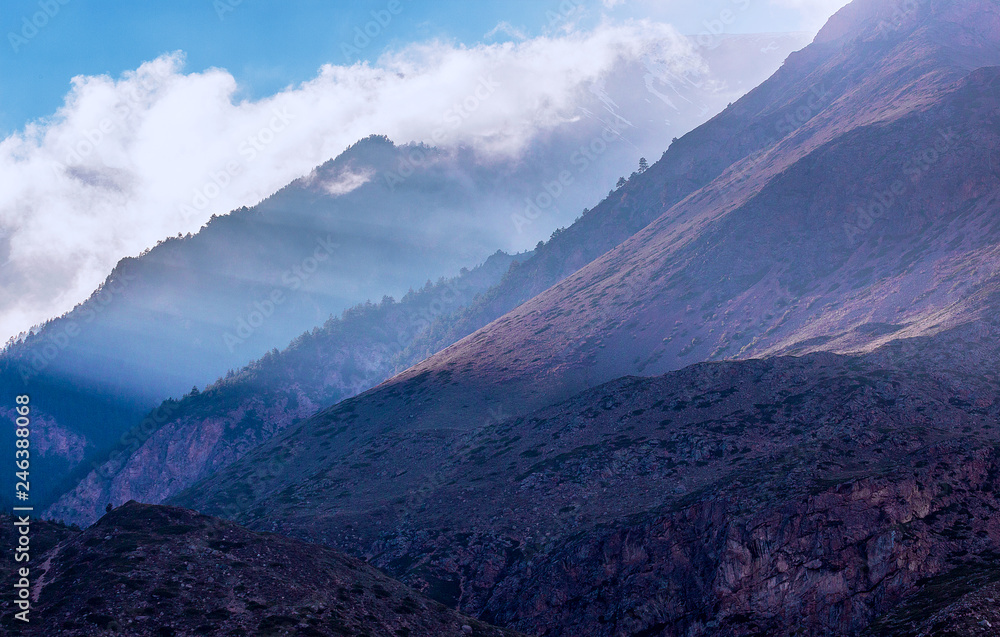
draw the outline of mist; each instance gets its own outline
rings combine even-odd
[[[709,61],[722,40],[705,47],[679,35],[668,25],[631,21],[529,40],[464,47],[437,41],[417,44],[383,55],[376,64],[324,65],[313,80],[258,101],[239,100],[240,87],[225,69],[186,74],[183,53],[167,54],[115,79],[105,76],[75,77],[63,107],[48,119],[35,122],[0,143],[0,283],[7,301],[0,308],[0,334],[8,337],[66,311],[89,296],[122,257],[136,255],[164,238],[197,231],[210,217],[255,204],[367,135],[385,134],[398,143],[421,142],[445,149],[471,148],[482,161],[514,163],[532,157],[542,164],[569,166],[574,147],[609,125],[629,142],[601,157],[600,166],[621,163],[579,186],[542,220],[516,226],[504,210],[492,248],[527,249],[591,204],[615,170],[627,173],[640,154],[662,152],[672,135],[683,134],[753,84],[736,87],[725,64],[713,69]],[[647,84],[611,98],[606,89],[638,67]],[[783,39],[777,49],[758,54],[761,78],[793,47]]]

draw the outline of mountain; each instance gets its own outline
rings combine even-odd
[[[707,115],[749,88],[743,82],[775,66],[801,39],[795,35],[712,37],[712,46],[692,49],[693,71],[683,75],[652,53],[642,64],[622,64],[609,79],[585,90],[573,115],[517,153],[466,147],[444,149],[412,144],[397,147],[386,138],[373,134],[256,205],[213,218],[196,235],[169,239],[137,258],[123,259],[95,294],[69,314],[33,330],[24,343],[14,342],[4,355],[10,382],[58,382],[141,402],[147,408],[245,364],[355,304],[387,295],[399,297],[408,289],[479,262],[497,250],[522,251],[578,216],[580,210],[635,167],[640,156],[704,120]],[[527,201],[543,201],[538,214],[526,212]],[[504,149],[504,138],[484,140]]]
[[[498,320],[489,330],[469,337],[395,379],[398,383],[443,369],[462,375],[462,388],[442,388],[437,408],[420,416],[430,422],[454,422],[454,403],[470,403],[469,386],[483,388],[472,400],[482,412],[492,398],[477,398],[501,383],[520,409],[530,409],[627,373],[662,373],[697,361],[825,350],[852,352],[868,350],[892,338],[913,337],[971,320],[970,294],[991,276],[989,253],[998,244],[993,209],[997,173],[988,160],[996,141],[992,120],[998,52],[993,39],[954,36],[960,18],[989,34],[994,5],[982,4],[983,16],[967,17],[969,8],[933,3],[911,18],[915,24],[886,33],[874,22],[857,36],[832,39],[827,28],[808,49],[791,56],[777,74],[710,122],[677,141],[659,161],[590,214],[622,217],[631,209],[639,220],[655,219],[622,244]],[[522,267],[526,277],[548,256],[541,252]],[[496,297],[520,292],[507,286]]]
[[[373,386],[420,359],[408,347],[417,335],[479,297],[531,252],[513,257],[499,251],[477,268],[409,293],[397,302],[386,296],[381,303],[360,305],[296,338],[286,350],[273,352],[196,393],[189,394],[179,400],[168,399],[119,439],[118,444],[80,471],[71,472],[63,484],[66,491],[45,513],[52,518],[88,526],[102,516],[106,504],[137,500],[157,504],[225,466],[290,425]]]
[[[105,452],[165,398],[180,396],[254,360],[356,304],[422,287],[424,283],[481,261],[497,249],[486,235],[477,239],[460,230],[459,219],[471,223],[499,205],[485,180],[496,179],[491,170],[467,157],[428,148],[398,147],[381,136],[364,140],[255,207],[213,219],[195,235],[167,240],[137,258],[124,258],[92,297],[64,316],[49,322],[22,341],[11,343],[0,355],[0,382],[13,391],[32,395],[41,437],[39,448],[51,489],[68,470]],[[415,152],[424,158],[401,182],[388,184],[384,178]],[[455,251],[431,248],[444,228],[464,238]]]
[[[861,358],[826,354],[694,365],[658,378],[622,378],[522,417],[485,422],[473,430],[410,428],[389,417],[376,426],[359,414],[361,397],[345,402],[178,497],[177,501],[236,518],[249,526],[312,539],[363,557],[415,587],[493,623],[533,633],[549,626],[551,635],[680,634],[742,635],[855,634],[913,593],[921,579],[973,568],[998,568],[1000,445],[998,383],[975,374],[976,364],[1000,358],[990,335],[959,332],[885,347]],[[989,352],[962,372],[940,362],[958,343]],[[431,398],[417,388],[414,402]]]
[[[0,383],[34,397],[42,468],[51,478],[37,494],[45,504],[70,487],[85,466],[93,466],[165,399],[179,397],[257,359],[356,304],[395,295],[481,261],[500,248],[520,252],[578,216],[578,212],[636,166],[639,157],[699,123],[745,91],[801,42],[801,33],[752,36],[715,36],[692,44],[691,57],[700,63],[681,66],[652,54],[637,62],[622,62],[608,78],[581,94],[575,113],[517,153],[465,147],[447,149],[413,145],[397,146],[380,135],[367,138],[257,205],[212,219],[195,235],[169,239],[136,258],[123,259],[93,296],[68,314],[42,325],[21,341],[12,341],[0,355]],[[473,330],[460,327],[414,347],[412,363]],[[504,138],[490,136],[483,144],[504,147]]]
[[[809,47],[791,56],[773,77],[710,121],[672,144],[664,156],[547,244],[484,297],[427,336],[476,331],[370,391],[319,413],[176,497],[173,502],[236,519],[252,527],[309,538],[371,560],[441,599],[500,625],[552,635],[856,635],[921,592],[928,579],[997,568],[997,431],[999,278],[995,115],[1000,97],[1000,6],[986,1],[927,0],[902,10],[890,0],[857,0],[833,17]],[[579,238],[601,236],[594,228],[608,228],[607,252],[590,262]]]
[[[593,91],[594,102],[581,122],[535,145],[516,166],[496,161],[483,168],[467,152],[460,163],[434,169],[449,174],[430,190],[465,193],[469,202],[478,199],[469,194],[473,182],[482,209],[504,198],[518,202],[510,215],[491,219],[483,215],[460,223],[481,228],[500,223],[507,227],[493,229],[501,237],[515,230],[517,236],[526,236],[592,197],[595,179],[614,183],[614,167],[652,142],[701,121],[710,112],[741,93],[766,69],[773,68],[791,48],[802,41],[802,34],[769,34],[750,36],[715,36],[697,49],[707,65],[703,73],[680,76],[650,59],[641,67],[622,69]],[[418,331],[392,367],[383,367],[352,391],[337,393],[337,400],[367,388],[389,375],[446,347],[547,288],[625,240],[654,217],[624,205],[609,213],[587,211],[571,228],[556,231],[547,242],[539,242],[535,252],[544,253],[530,268],[510,272],[504,285],[475,301],[476,310],[463,316],[437,315],[427,331]],[[210,429],[238,414],[243,419],[243,407],[229,407],[176,426],[174,417],[155,440],[148,441],[148,430],[141,435],[143,446],[127,445],[136,458],[100,468],[103,477],[119,476],[110,482],[92,471],[77,487],[72,485],[83,476],[79,469],[70,473],[53,492],[72,490],[50,514],[72,521],[88,524],[100,514],[106,501],[120,502],[133,498],[157,503],[204,474],[201,470],[174,472],[169,466],[220,468],[241,454],[191,447],[191,440],[208,446],[204,436],[193,435],[200,423],[213,418]],[[288,188],[338,180],[328,174],[370,175],[370,182],[358,186],[358,201],[378,201],[369,194],[381,182],[394,184],[410,167],[411,148],[397,151],[404,157],[394,171],[390,162],[377,162],[370,157],[379,147],[384,151],[393,144],[375,137],[358,145],[312,176]],[[307,389],[305,401],[293,400],[293,407],[259,416],[262,423],[251,427],[252,434],[239,442],[239,449],[248,449],[295,419],[310,414],[309,410],[331,404],[329,398],[318,400]],[[536,199],[567,170],[571,172],[572,185],[557,193],[555,206],[524,208],[521,199]],[[598,139],[610,123],[620,143],[607,143],[596,151],[581,153],[579,139]],[[88,456],[87,466],[97,469],[107,454],[107,443]],[[278,336],[255,336],[259,352]],[[159,445],[168,445],[182,456],[169,458]],[[133,410],[130,424],[150,422]],[[299,380],[289,377],[274,385],[275,392],[280,385],[294,385]],[[79,440],[63,444],[78,455]],[[421,169],[435,163],[421,154]],[[216,243],[234,240],[229,232]],[[566,162],[551,162],[550,157],[566,157]],[[236,343],[238,352],[252,342]],[[405,180],[430,180],[426,175]],[[227,334],[239,337],[236,328]],[[291,209],[310,209],[304,204]],[[127,431],[120,436],[136,438]],[[222,252],[234,252],[228,245]]]
[[[35,397],[43,463],[51,492],[37,494],[46,502],[68,487],[69,475],[99,458],[164,399],[178,397],[256,359],[359,302],[404,294],[409,289],[483,260],[498,248],[521,250],[548,236],[552,228],[576,218],[577,212],[635,166],[639,156],[698,123],[747,88],[743,82],[772,67],[800,40],[794,35],[719,37],[698,50],[705,64],[698,72],[680,75],[653,56],[641,64],[626,64],[582,99],[578,115],[535,141],[518,156],[485,153],[469,148],[447,150],[414,145],[397,146],[382,136],[371,136],[255,206],[213,219],[195,235],[170,239],[137,257],[124,259],[90,298],[66,315],[37,328],[22,341],[12,341],[0,355],[0,382]],[[452,341],[438,339],[413,351],[434,352],[427,348]]]
[[[58,544],[38,554],[44,561],[34,579],[35,604],[28,626],[17,621],[8,607],[0,623],[19,634],[76,636],[110,634],[132,637],[167,637],[185,635],[365,635],[393,637],[437,634],[451,636],[516,637],[517,633],[488,626],[427,599],[363,563],[325,548],[267,534],[252,533],[236,525],[181,509],[128,503],[109,513],[85,532],[70,532]]]

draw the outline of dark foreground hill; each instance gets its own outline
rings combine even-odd
[[[181,509],[128,503],[112,512],[84,532],[74,532],[38,557],[45,563],[35,571],[35,604],[29,629],[17,624],[6,607],[2,621],[6,634],[65,636],[179,637],[192,635],[259,636],[299,635],[304,636],[353,635],[392,637],[435,635],[446,637],[516,637],[516,632],[497,629],[461,615],[401,585],[370,566],[326,548],[268,534],[253,533],[230,523]]]
[[[996,380],[975,372],[998,357],[991,331],[961,331],[887,347],[860,359],[818,353],[800,358],[701,364],[654,379],[623,378],[523,417],[480,424],[474,431],[405,427],[405,421],[390,417],[375,425],[360,410],[362,398],[344,402],[179,497],[178,502],[235,517],[250,526],[309,538],[362,556],[432,596],[497,624],[550,635],[855,635],[918,589],[923,579],[963,569],[1000,567],[1000,404]],[[965,369],[948,358],[958,345],[969,353]],[[415,385],[411,403],[418,404],[427,396]]]

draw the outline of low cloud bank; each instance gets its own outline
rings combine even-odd
[[[4,301],[0,309],[0,335],[6,338],[67,310],[90,295],[122,256],[135,255],[167,236],[196,231],[212,215],[253,204],[371,133],[385,134],[398,143],[421,142],[441,146],[471,145],[485,154],[514,159],[536,139],[579,116],[578,106],[615,68],[631,61],[654,61],[678,75],[701,71],[704,64],[691,42],[663,23],[629,21],[550,37],[467,47],[439,42],[421,43],[384,55],[376,64],[324,65],[314,79],[259,101],[238,101],[238,84],[225,69],[185,74],[183,53],[167,54],[115,79],[105,76],[75,77],[63,107],[48,120],[35,122],[0,143],[0,287]],[[350,191],[368,178],[364,175],[348,175],[330,186],[331,194]]]

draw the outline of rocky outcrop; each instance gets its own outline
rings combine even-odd
[[[499,623],[529,628],[557,625],[561,628],[547,634],[754,635],[856,635],[914,591],[921,579],[962,566],[970,568],[996,564],[994,549],[1000,545],[1000,523],[997,519],[1000,457],[995,450],[980,450],[967,457],[953,447],[934,450],[927,456],[938,459],[936,468],[915,476],[859,480],[801,500],[743,514],[729,501],[706,501],[665,516],[568,541],[541,559],[533,560],[505,579],[486,603],[483,616]],[[964,466],[945,469],[958,458]]]

